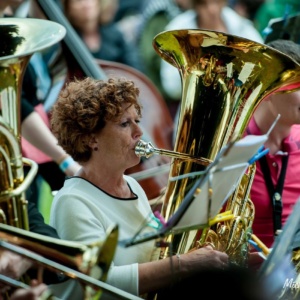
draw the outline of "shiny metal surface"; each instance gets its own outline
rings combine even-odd
[[[255,208],[253,203],[250,198],[250,192],[256,170],[256,165],[252,164],[245,173],[242,178],[240,183],[234,192],[229,198],[226,204],[224,211],[228,219],[222,220],[223,221],[212,222],[211,226],[203,229],[200,239],[194,240],[194,247],[200,247],[209,244],[215,249],[224,252],[228,254],[230,264],[237,265],[241,267],[248,267],[249,243],[252,233],[252,226],[255,215]],[[217,220],[221,218],[216,217]],[[229,213],[231,217],[229,218]],[[217,215],[221,216],[222,214]]]
[[[63,39],[66,33],[66,29],[61,25],[55,22],[45,20],[30,18],[0,18],[0,35],[1,39],[0,56],[0,61],[11,59],[15,59],[18,57],[22,57],[33,54],[33,53],[47,48],[57,43]]]
[[[148,158],[152,156],[153,154],[157,154],[174,158],[178,158],[182,160],[188,160],[205,166],[209,165],[212,161],[202,158],[194,157],[194,156],[183,153],[181,153],[164,149],[161,149],[155,148],[151,142],[146,142],[142,140],[140,140],[137,144],[135,148],[135,154],[140,157],[144,157]]]
[[[117,225],[111,227],[107,229],[105,239],[96,241],[86,244],[79,243],[70,241],[66,241],[38,234],[22,229],[0,223],[0,247],[13,251],[15,249],[12,245],[17,246],[18,251],[17,253],[33,260],[39,266],[61,273],[70,278],[76,279],[86,287],[85,292],[84,299],[88,300],[97,298],[100,299],[104,290],[115,296],[115,299],[141,299],[104,283],[106,281],[109,268],[113,259],[118,240],[119,229]],[[91,278],[91,272],[95,276]]]
[[[177,68],[182,80],[182,93],[181,108],[178,121],[174,151],[212,161],[223,146],[232,141],[241,138],[255,109],[263,99],[272,93],[289,92],[300,88],[300,65],[286,55],[274,49],[259,43],[232,35],[206,30],[176,30],[159,33],[153,40],[153,45],[158,54],[165,60]],[[169,181],[167,186],[161,214],[167,220],[173,214],[198,178],[187,178],[177,181]],[[173,158],[169,175],[173,177],[192,172],[202,171],[204,167],[194,162]],[[197,235],[197,231],[187,232],[185,236],[170,236],[166,241],[171,242],[174,252],[184,253],[188,251],[194,242],[194,238],[188,235]]]
[[[47,48],[61,40],[64,36],[66,31],[60,24],[45,20],[24,18],[1,18],[0,23],[0,123],[0,222],[21,228],[28,229],[27,202],[25,198],[25,192],[32,181],[37,171],[37,167],[36,163],[30,160],[22,158],[20,139],[20,116],[22,80],[28,63],[33,53]],[[31,168],[25,180],[23,168],[25,163]]]

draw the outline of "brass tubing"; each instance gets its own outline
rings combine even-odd
[[[4,241],[0,241],[0,247],[18,254],[22,256],[32,260],[49,269],[59,271],[71,278],[77,279],[80,282],[95,289],[105,291],[111,295],[117,296],[117,299],[142,300],[142,298],[138,297],[106,283],[97,279],[58,263],[48,259],[40,255],[23,248],[15,245],[11,243]]]

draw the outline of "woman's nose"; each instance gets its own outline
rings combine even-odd
[[[138,124],[134,125],[136,126],[135,128],[134,135],[136,138],[140,138],[143,134],[143,131],[140,125]]]

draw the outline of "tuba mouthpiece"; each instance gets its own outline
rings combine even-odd
[[[148,158],[152,156],[153,154],[157,154],[168,157],[175,158],[182,160],[187,160],[206,166],[208,166],[212,161],[208,159],[200,157],[196,157],[189,154],[181,153],[174,151],[170,151],[168,150],[155,148],[151,142],[146,142],[142,140],[140,140],[137,144],[135,148],[135,154],[139,157],[144,157]]]
[[[154,150],[156,150],[152,143],[150,142],[148,142],[148,143],[142,140],[140,140],[137,144],[135,148],[135,154],[139,157],[144,157],[148,158],[152,156],[156,151]]]

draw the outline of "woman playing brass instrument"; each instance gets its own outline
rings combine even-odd
[[[265,134],[278,115],[280,114],[280,118],[271,132],[265,145],[270,151],[265,157],[260,159],[257,164],[257,168],[251,190],[251,198],[255,206],[256,211],[253,226],[253,231],[262,242],[268,247],[273,247],[274,239],[285,223],[299,197],[300,191],[299,173],[300,151],[300,91],[298,89],[290,93],[279,93],[273,94],[265,99],[256,109],[245,133],[258,135]],[[288,55],[300,64],[300,45],[290,40],[279,39],[268,43],[268,45]],[[273,197],[278,197],[276,203],[281,204],[282,208],[272,205],[273,201]],[[299,242],[296,248],[300,247]],[[272,182],[270,185],[268,179]]]
[[[80,81],[71,82],[62,92],[52,111],[52,129],[60,144],[68,154],[81,164],[82,168],[72,177],[67,178],[63,187],[55,196],[51,211],[50,224],[55,227],[61,238],[74,241],[87,242],[97,239],[105,234],[106,228],[112,224],[117,223],[120,228],[120,240],[133,237],[144,222],[152,225],[153,215],[147,197],[138,183],[131,177],[124,174],[125,170],[139,163],[140,158],[136,155],[134,150],[143,133],[139,125],[142,109],[138,101],[139,90],[131,80],[110,78],[106,81],[87,78]],[[227,261],[227,255],[213,249],[209,246],[181,255],[154,261],[153,253],[154,241],[151,241],[127,248],[118,247],[113,261],[113,265],[108,274],[107,282],[135,295],[143,295],[169,286],[180,278],[184,279],[206,268],[223,268]],[[149,225],[145,231],[153,230]]]

